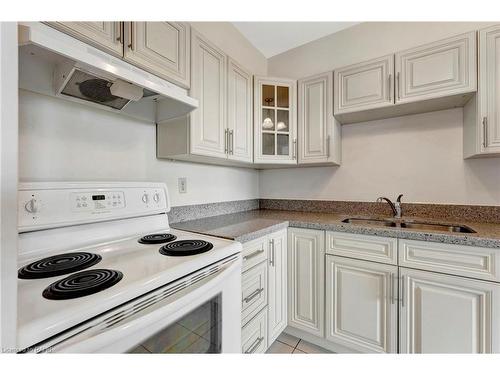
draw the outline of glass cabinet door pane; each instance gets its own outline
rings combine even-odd
[[[275,86],[271,85],[263,85],[262,88],[262,106],[269,106],[274,107],[275,105]]]
[[[269,109],[263,108],[262,111],[262,130],[274,130],[275,128],[275,110],[273,109]]]
[[[144,341],[138,346],[130,351],[130,353],[221,353],[222,324],[222,313],[221,308],[222,296],[219,294],[194,310],[187,314],[171,325]]]
[[[277,155],[289,155],[289,135],[285,134],[278,134],[277,137]]]
[[[272,133],[263,133],[262,136],[262,154],[265,155],[275,155],[275,135]]]
[[[288,87],[278,86],[277,89],[277,105],[278,107],[287,108],[289,107],[289,89]]]
[[[289,111],[287,110],[277,110],[277,124],[276,129],[281,132],[288,132],[289,130]]]

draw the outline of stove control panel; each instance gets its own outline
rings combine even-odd
[[[72,206],[75,211],[96,210],[105,210],[125,208],[126,205],[124,192],[120,191],[106,191],[104,192],[91,192],[73,193],[71,196],[71,200]]]
[[[25,183],[20,185],[19,194],[19,228],[20,232],[110,220],[145,216],[168,212],[170,208],[167,189],[163,183],[81,183]]]

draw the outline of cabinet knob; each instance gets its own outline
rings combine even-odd
[[[30,213],[37,213],[40,209],[40,205],[38,201],[34,198],[31,198],[25,205],[25,210]]]

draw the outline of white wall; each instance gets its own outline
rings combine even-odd
[[[172,206],[212,202],[258,198],[258,172],[250,169],[223,167],[162,160],[156,159],[155,152],[156,129],[154,124],[145,123],[116,114],[60,99],[20,90],[19,101],[20,163],[19,176],[22,181],[79,180],[158,181],[167,183],[170,193]],[[177,177],[187,177],[188,193],[178,194]]]
[[[17,24],[10,22],[0,22],[0,276],[0,352],[12,351],[16,346],[17,286],[17,193],[18,167],[17,163],[18,143],[17,125],[18,121],[18,99],[16,94],[17,80],[17,68],[18,64],[16,52],[17,48]]]
[[[260,178],[260,194],[262,198],[318,199],[333,200],[374,201],[377,197],[383,195],[394,199],[400,192],[405,194],[404,201],[411,202],[500,205],[500,158],[466,160],[462,159],[462,109],[452,109],[443,111],[342,126],[342,165],[338,167],[324,167],[262,171]]]
[[[500,158],[470,160],[464,161],[462,154],[462,109],[451,110],[342,126],[342,166],[263,171],[260,176],[260,197],[265,198],[286,198],[373,201],[380,195],[394,197],[399,193],[404,193],[406,202],[500,205]],[[296,78],[304,77],[408,48],[486,26],[478,23],[364,23],[331,35],[271,58],[268,62],[269,75]]]
[[[223,201],[258,198],[258,171],[249,169],[215,166],[160,160],[155,158],[156,146],[155,125],[142,122],[101,110],[96,110],[86,106],[21,90],[19,95],[20,115],[19,127],[20,137],[20,159],[19,176],[22,181],[73,180],[93,180],[158,181],[167,183],[170,193],[172,206]],[[267,67],[267,61],[263,55],[250,44],[232,24],[226,22],[192,23],[192,25],[225,52],[257,74],[265,74]],[[188,193],[178,194],[177,179],[180,177],[187,177]]]

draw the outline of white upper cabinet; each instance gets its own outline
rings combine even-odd
[[[190,76],[189,72],[190,60],[189,46],[190,40],[190,27],[187,23],[177,22],[125,22],[125,40],[124,59],[129,62],[177,84],[186,88],[190,88]]]
[[[476,95],[464,108],[464,158],[474,157],[500,155],[500,25],[488,28],[479,31],[479,68],[478,91]]]
[[[402,103],[426,100],[445,96],[458,95],[476,91],[476,32],[469,33],[404,51],[396,53],[395,58],[396,86],[396,103]]]
[[[111,22],[97,21],[95,22],[47,22],[47,24],[82,41],[114,55],[123,56],[123,41],[122,22]]]
[[[331,256],[326,256],[326,339],[332,342],[360,352],[397,353],[397,266],[376,263]]]
[[[287,247],[287,229],[271,234],[268,239],[269,243],[268,274],[268,342],[273,343],[287,325]]]
[[[498,353],[500,349],[500,337],[498,333],[500,329],[500,284],[480,281],[459,277],[400,268],[402,278],[400,286],[401,303],[400,312],[400,353]]]
[[[254,145],[254,160],[256,163],[269,164],[297,164],[297,145],[296,106],[296,81],[287,79],[264,77],[255,77],[254,84]]]
[[[483,115],[482,140],[484,151],[488,153],[500,153],[500,25],[492,28],[480,31],[480,70],[481,102],[480,110]]]
[[[227,69],[227,59],[226,55],[197,32],[192,30],[191,53],[192,62],[191,67],[192,82],[190,93],[192,97],[199,100],[199,107],[190,114],[191,120],[191,153],[204,156],[225,158],[227,149],[226,128],[226,91]]]
[[[333,72],[326,73],[298,80],[298,164],[332,164],[336,165],[340,164],[341,154],[341,131],[340,124],[333,118]]]
[[[252,74],[247,71],[232,59],[228,58],[228,72],[227,109],[228,113],[227,122],[227,151],[229,159],[252,163],[253,159],[253,134],[252,111]]]
[[[289,291],[288,298],[288,325],[302,330],[316,336],[324,337],[324,286],[325,282],[324,275],[325,260],[324,241],[324,231],[294,228],[290,228],[288,240],[288,287]]]
[[[393,87],[394,77],[394,55],[390,55],[335,70],[334,89],[334,111],[335,115],[339,114],[369,110],[394,105]]]
[[[421,46],[365,62],[341,68],[335,70],[334,89],[334,114],[337,120],[343,124],[380,119],[465,106],[477,88],[477,69],[476,32],[465,34]]]

